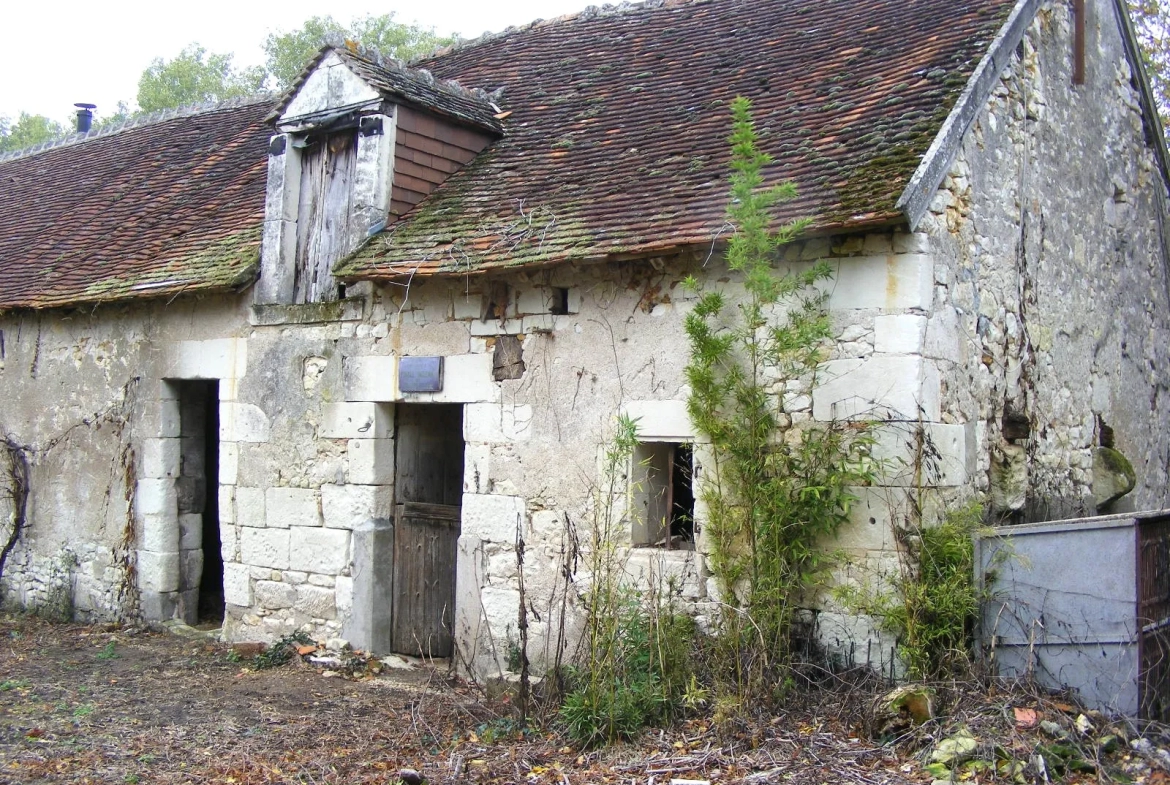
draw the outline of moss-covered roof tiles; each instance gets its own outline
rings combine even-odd
[[[769,179],[796,181],[800,198],[785,205],[779,218],[812,217],[815,229],[827,230],[900,220],[896,201],[1014,3],[1009,0],[667,0],[609,11],[592,11],[507,32],[418,63],[439,77],[490,91],[501,89],[505,136],[336,270],[341,276],[379,279],[412,274],[458,273],[658,251],[711,241],[723,231],[727,185],[729,101],[739,94],[751,97],[763,145],[774,157]]]
[[[263,122],[272,99],[261,99],[176,116],[0,160],[0,309],[40,308],[235,288],[253,281],[258,266],[267,161],[266,150],[271,131]]]

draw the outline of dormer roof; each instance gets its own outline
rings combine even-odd
[[[350,73],[388,102],[407,105],[498,136],[503,133],[503,126],[495,116],[500,111],[493,104],[489,95],[481,90],[469,89],[452,80],[438,79],[425,69],[410,68],[400,61],[384,57],[350,42],[343,44],[332,44],[322,47],[285,93],[270,116],[273,121],[286,116],[296,97],[323,64],[333,59],[348,69]]]

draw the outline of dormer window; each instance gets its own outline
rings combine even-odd
[[[293,290],[293,303],[310,303],[337,299],[339,291],[331,273],[333,265],[356,247],[353,242],[357,237],[355,231],[366,227],[350,226],[351,220],[357,217],[352,208],[357,161],[358,137],[356,129],[325,134],[309,134],[293,144],[300,149],[300,175]]]
[[[348,46],[322,48],[271,117],[278,132],[270,144],[260,280],[255,291],[256,305],[317,303],[344,297],[344,286],[331,275],[335,266],[367,239],[419,202],[502,133],[497,110],[485,94],[435,80],[428,72],[414,70]]]

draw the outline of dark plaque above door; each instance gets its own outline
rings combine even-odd
[[[405,393],[438,392],[442,390],[443,357],[399,357],[398,384],[400,392]]]

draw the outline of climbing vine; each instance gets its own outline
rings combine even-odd
[[[696,428],[710,443],[710,457],[700,493],[706,509],[705,533],[710,549],[709,566],[718,583],[723,609],[715,669],[737,698],[762,698],[786,683],[792,655],[791,638],[796,613],[822,575],[826,560],[817,543],[844,523],[852,500],[851,487],[870,483],[874,469],[868,453],[873,440],[868,425],[857,423],[817,423],[792,417],[791,390],[811,391],[832,331],[825,295],[816,285],[832,275],[824,262],[783,274],[774,269],[778,250],[809,225],[802,219],[773,230],[772,207],[796,195],[792,183],[765,188],[763,171],[772,159],[758,147],[748,99],[732,101],[731,198],[726,216],[736,231],[727,244],[727,264],[742,277],[745,294],[732,305],[724,291],[703,291],[684,325],[692,353],[686,372],[691,391],[687,409]],[[697,291],[699,284],[691,277],[686,284]]]
[[[3,466],[0,466],[6,488],[4,494],[10,508],[3,544],[0,548],[0,578],[2,578],[8,557],[16,545],[26,525],[29,490],[29,461],[26,447],[18,443],[10,436],[0,437],[0,452],[3,456]]]

